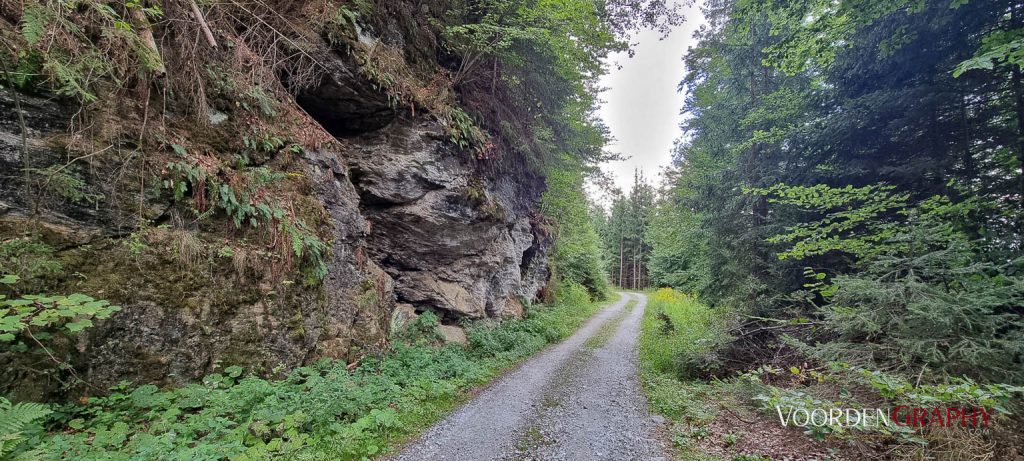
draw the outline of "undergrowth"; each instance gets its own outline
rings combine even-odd
[[[644,368],[651,371],[679,377],[691,377],[716,364],[715,352],[719,346],[728,340],[728,336],[724,333],[722,318],[695,298],[671,289],[663,288],[649,296],[649,302],[643,319],[640,343],[640,354]]]
[[[712,460],[731,459],[707,455],[708,444],[724,443],[724,454],[744,436],[757,438],[773,432],[761,428],[752,433],[736,420],[751,420],[761,424],[781,424],[776,413],[793,410],[881,408],[887,411],[900,405],[917,408],[948,407],[983,407],[995,410],[997,424],[1007,425],[1007,416],[1017,413],[1024,387],[980,382],[958,377],[939,384],[915,383],[894,374],[835,362],[819,366],[805,364],[782,369],[765,365],[725,379],[701,379],[714,374],[723,359],[717,355],[730,340],[722,313],[705,306],[691,296],[669,289],[662,289],[651,295],[643,320],[639,346],[641,380],[652,410],[672,420],[669,436],[683,460]],[[873,459],[880,447],[885,447],[886,459],[952,459],[939,452],[964,455],[991,442],[983,432],[937,431],[930,427],[915,428],[891,424],[844,427],[841,423],[800,428],[807,437],[849,448],[856,459]],[[740,431],[715,435],[712,423],[720,415]],[[942,443],[955,447],[942,449]]]
[[[166,391],[151,385],[136,385],[126,382],[112,389],[108,396],[82,398],[79,403],[54,406],[44,425],[37,424],[22,431],[25,450],[33,446],[49,457],[61,459],[118,460],[187,459],[191,460],[324,459],[362,459],[392,451],[399,443],[433,423],[456,404],[469,396],[472,388],[487,382],[505,369],[555,341],[565,338],[599,308],[580,286],[560,289],[562,296],[554,305],[529,308],[525,319],[467,325],[469,346],[433,347],[408,332],[396,335],[390,352],[381,357],[365,359],[354,368],[343,362],[324,360],[295,370],[276,380],[247,374],[240,366],[227,367],[197,383]],[[420,334],[431,335],[435,321],[416,326]]]
[[[185,202],[198,221],[219,212],[230,219],[236,229],[245,227],[265,230],[284,263],[284,269],[299,268],[306,286],[317,285],[328,273],[327,261],[330,246],[296,211],[294,203],[290,203],[287,190],[281,192],[282,184],[299,175],[278,171],[264,165],[256,165],[254,159],[286,153],[299,154],[304,150],[301,146],[268,134],[244,138],[244,149],[234,156],[230,165],[213,157],[190,153],[182,146],[175,144],[171,147],[180,159],[167,164],[162,187],[170,191],[175,202]]]

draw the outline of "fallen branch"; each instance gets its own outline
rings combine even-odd
[[[747,420],[743,418],[729,408],[725,406],[720,406],[720,408],[727,412],[737,419],[738,420],[746,424],[754,424],[755,422],[756,421]]]
[[[764,331],[768,331],[788,328],[790,327],[797,328],[801,328],[809,326],[813,326],[818,324],[818,322],[803,322],[803,323],[768,326],[757,328],[753,330],[746,332],[739,330],[733,330],[729,333],[737,332],[737,336],[743,337],[744,336],[748,336]]]

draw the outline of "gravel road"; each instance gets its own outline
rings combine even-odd
[[[444,460],[665,460],[664,449],[652,432],[656,425],[649,413],[637,377],[636,343],[646,299],[643,294],[623,292],[620,300],[603,309],[567,340],[538,354],[498,380],[472,400],[435,425],[393,459],[401,461]]]

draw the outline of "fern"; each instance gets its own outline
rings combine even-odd
[[[327,260],[330,248],[329,244],[320,239],[304,220],[289,215],[276,201],[268,201],[266,185],[286,179],[288,175],[263,166],[257,167],[248,167],[249,160],[248,152],[235,156],[234,174],[224,173],[227,178],[235,177],[234,185],[225,178],[207,174],[203,168],[186,162],[172,162],[166,165],[172,176],[163,181],[163,187],[172,191],[176,201],[183,200],[189,190],[193,190],[193,200],[212,203],[212,209],[223,212],[239,230],[246,224],[255,229],[263,225],[277,225],[277,230],[285,234],[287,246],[282,248],[290,252],[304,264],[305,283],[311,286],[323,280],[328,272]],[[301,152],[301,146],[290,144],[277,137],[268,135],[260,137],[244,137],[245,149],[255,152],[275,152],[286,147],[293,152]],[[187,153],[182,146],[171,146],[181,155]]]
[[[22,35],[30,46],[39,42],[46,33],[47,26],[53,19],[48,9],[36,3],[30,3],[25,5],[22,21]]]
[[[23,432],[34,422],[52,413],[45,405],[37,403],[19,403],[14,405],[7,399],[0,397],[0,461],[6,461],[42,459],[42,452],[24,447],[25,438]]]
[[[84,2],[63,0],[56,1],[26,0],[19,30],[26,46],[18,52],[22,59],[35,66],[32,73],[41,73],[58,95],[72,97],[84,103],[95,102],[98,98],[99,84],[105,84],[120,88],[125,77],[132,74],[136,65],[150,69],[159,66],[159,57],[144,45],[129,23],[111,5],[93,0]],[[160,13],[158,9],[146,13],[152,15]],[[123,50],[131,50],[122,56]]]

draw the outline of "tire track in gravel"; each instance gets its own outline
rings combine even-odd
[[[638,293],[622,293],[621,298],[595,315],[567,340],[541,352],[498,380],[472,400],[435,425],[393,459],[402,460],[664,460],[664,449],[653,434],[655,426],[647,412],[647,401],[641,392],[636,369],[636,342],[647,297]]]

